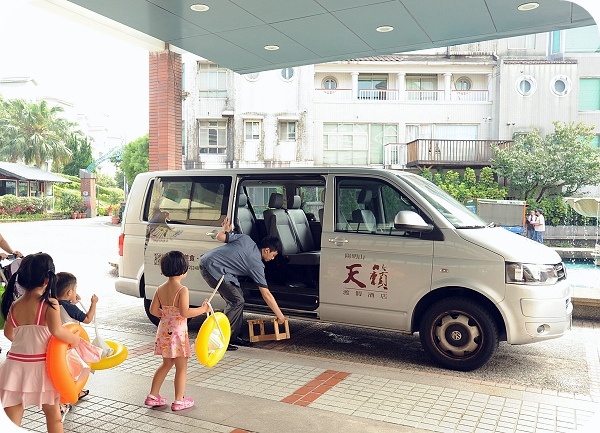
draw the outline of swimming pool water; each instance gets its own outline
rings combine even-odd
[[[570,285],[574,287],[583,287],[600,288],[600,266],[595,266],[593,261],[565,261],[564,263],[567,269],[567,281],[569,281]]]

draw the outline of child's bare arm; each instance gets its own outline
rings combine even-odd
[[[160,306],[160,302],[158,299],[158,289],[157,289],[152,300],[149,310],[151,314],[155,316],[160,318],[161,316]]]
[[[14,335],[14,328],[13,328],[11,320],[9,318],[11,313],[9,313],[9,315],[6,320],[5,322],[4,329],[4,334],[6,338],[10,341],[13,341]]]
[[[181,316],[185,318],[190,318],[198,316],[205,313],[210,310],[209,309],[207,304],[207,300],[204,301],[201,307],[197,307],[191,308],[189,305],[189,292],[188,288],[184,286],[179,295],[179,308]]]
[[[96,311],[96,305],[98,301],[98,297],[94,294],[91,299],[91,302],[90,307],[86,315],[86,317],[83,323],[88,324],[92,321],[95,315]]]

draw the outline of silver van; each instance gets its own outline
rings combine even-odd
[[[570,328],[572,308],[571,292],[560,257],[551,249],[499,227],[493,227],[424,178],[407,172],[362,168],[291,168],[164,171],[139,174],[133,183],[125,209],[119,243],[121,259],[116,291],[144,299],[147,312],[156,287],[164,281],[158,262],[165,251],[180,250],[188,256],[191,267],[185,282],[190,290],[190,303],[199,306],[211,291],[198,271],[199,255],[222,244],[215,238],[226,215],[234,222],[235,231],[249,235],[256,241],[269,234],[278,236],[283,244],[282,254],[265,266],[268,285],[285,316],[419,334],[423,347],[435,362],[449,369],[472,370],[484,365],[494,353],[500,340],[520,345],[560,337]],[[247,311],[266,313],[270,312],[254,282],[241,280]],[[215,308],[225,307],[218,296],[213,302]]]

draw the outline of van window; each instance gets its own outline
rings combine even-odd
[[[246,189],[246,193],[248,197],[248,201],[253,204],[252,205],[255,215],[257,219],[264,219],[263,213],[268,207],[269,200],[272,193],[278,193],[282,194],[284,198],[286,197],[285,192],[285,188],[281,186],[258,187],[252,186],[253,187],[248,186]]]
[[[307,215],[309,221],[313,219],[320,222],[319,210],[323,208],[323,201],[325,186],[300,186],[297,192],[301,198],[302,208]]]
[[[419,213],[418,208],[403,194],[394,187],[385,182],[374,179],[342,178],[337,180],[336,195],[336,231],[346,232],[367,233],[397,236],[405,236],[409,233],[394,229],[394,217],[400,211],[411,211]]]
[[[200,225],[219,226],[223,215],[227,215],[227,209],[229,198],[229,193],[232,181],[230,177],[175,177],[173,178],[158,178],[153,181],[146,203],[143,219],[149,221],[164,218],[171,223]]]

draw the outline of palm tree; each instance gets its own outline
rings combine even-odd
[[[40,168],[44,162],[52,159],[61,163],[67,162],[72,153],[65,144],[73,124],[64,119],[56,116],[63,111],[62,107],[48,107],[47,102],[31,103],[21,99],[2,100],[2,108],[0,112],[0,158],[12,162],[22,159],[25,164],[35,163]]]

